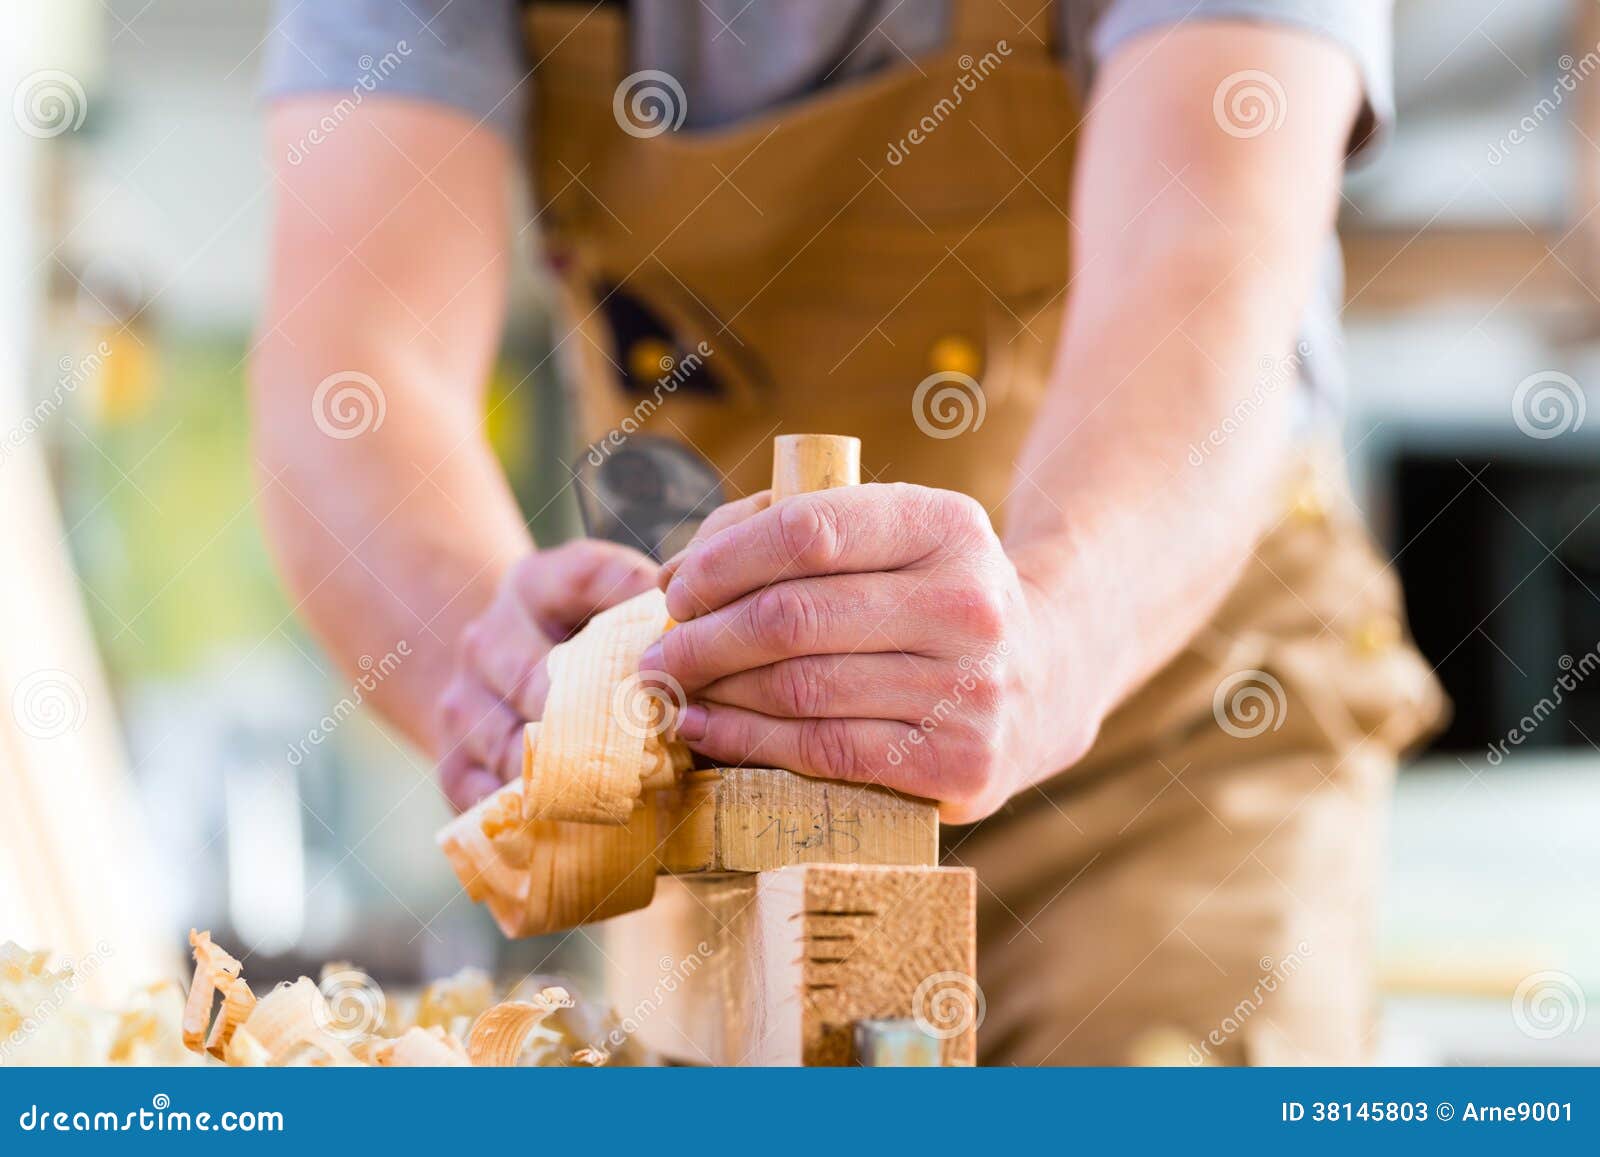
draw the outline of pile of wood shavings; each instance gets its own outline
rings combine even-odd
[[[175,981],[150,987],[120,1011],[97,1008],[77,995],[77,978],[70,968],[50,969],[46,953],[28,952],[10,943],[0,945],[0,1065],[169,1065],[219,1063],[235,1066],[360,1066],[423,1067],[638,1064],[646,1060],[618,1029],[616,1016],[578,1005],[564,987],[530,980],[497,998],[495,984],[480,970],[466,969],[415,994],[390,1000],[367,975],[347,964],[325,965],[320,984],[304,976],[257,996],[243,976],[241,962],[212,941],[208,932],[190,931],[196,970],[187,994]]]

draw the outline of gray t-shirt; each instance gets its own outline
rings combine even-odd
[[[950,0],[632,0],[632,68],[665,70],[685,89],[685,129],[718,127],[804,97],[820,88],[900,65],[941,47],[950,32]],[[520,134],[532,88],[516,0],[279,0],[268,40],[264,85],[267,97],[324,92],[345,97],[362,90],[447,104],[514,139]],[[1057,0],[1063,63],[1086,92],[1098,64],[1131,37],[1158,26],[1203,19],[1244,19],[1285,25],[1327,37],[1350,53],[1364,82],[1366,106],[1352,136],[1352,152],[1364,148],[1392,119],[1390,0]],[[1299,377],[1308,387],[1306,420],[1316,425],[1338,416],[1343,395],[1338,314],[1343,290],[1338,248],[1332,241],[1302,327],[1301,342],[1286,365],[1262,374],[1269,388],[1279,376]]]

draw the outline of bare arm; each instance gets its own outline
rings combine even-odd
[[[1006,545],[1044,617],[1067,635],[1050,677],[1066,676],[1061,664],[1088,664],[1103,698],[1086,704],[1096,716],[1112,708],[1183,646],[1217,608],[1274,511],[1294,385],[1261,391],[1262,366],[1287,360],[1335,214],[1346,143],[1361,95],[1354,65],[1338,47],[1314,36],[1260,26],[1198,23],[1148,35],[1127,45],[1103,70],[1087,125],[1076,189],[1074,286],[1050,394],[1021,457]],[[1225,98],[1253,85],[1262,122],[1245,121]],[[1247,399],[1250,415],[1213,444],[1211,434]],[[1189,460],[1197,445],[1207,447],[1198,466]],[[1069,751],[1046,752],[1047,767]]]
[[[416,743],[433,749],[433,705],[449,673],[448,652],[461,628],[489,599],[503,572],[530,544],[511,494],[482,434],[483,389],[501,329],[505,299],[508,149],[495,135],[454,114],[406,102],[368,100],[316,146],[303,144],[326,110],[326,101],[306,97],[277,103],[270,112],[270,161],[278,184],[269,294],[252,368],[254,443],[268,536],[300,611],[347,672],[356,676],[362,655],[378,660],[404,640],[411,654],[370,696],[384,714]],[[297,141],[302,162],[287,160]]]

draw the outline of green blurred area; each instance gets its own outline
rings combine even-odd
[[[274,570],[254,500],[257,482],[249,443],[245,339],[145,334],[138,354],[147,382],[133,387],[134,401],[108,399],[103,382],[98,399],[84,397],[56,437],[55,467],[69,542],[84,585],[89,612],[109,668],[119,681],[185,674],[218,649],[255,648],[280,630],[300,648],[312,647]],[[540,543],[555,542],[572,534],[575,516],[568,495],[552,501],[567,480],[561,457],[566,430],[564,401],[548,362],[530,374],[541,358],[512,355],[498,366],[491,384],[487,429]]]

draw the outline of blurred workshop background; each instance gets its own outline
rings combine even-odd
[[[264,54],[284,50],[266,0],[55,0],[8,7],[0,43],[0,93],[12,100],[0,147],[0,684],[11,710],[0,711],[0,938],[112,955],[99,978],[117,985],[170,965],[190,924],[252,952],[251,978],[311,971],[326,958],[354,958],[383,981],[414,981],[472,963],[586,970],[593,958],[587,935],[508,949],[459,890],[431,842],[445,811],[425,760],[379,729],[300,625],[273,575],[253,505],[243,380],[262,283],[270,199],[255,85]],[[1404,581],[1415,632],[1458,705],[1451,729],[1402,776],[1394,813],[1381,949],[1386,1062],[1599,1062],[1600,916],[1600,464],[1600,413],[1586,419],[1587,386],[1600,378],[1600,7],[1591,0],[1399,0],[1395,35],[1400,127],[1376,161],[1350,177],[1344,209],[1352,395],[1347,438],[1358,490]],[[492,433],[532,499],[543,491],[534,439],[560,439],[559,394],[545,371],[511,392],[550,347],[544,297],[527,261],[518,275]],[[568,533],[571,515],[559,502],[541,514],[540,535]]]

